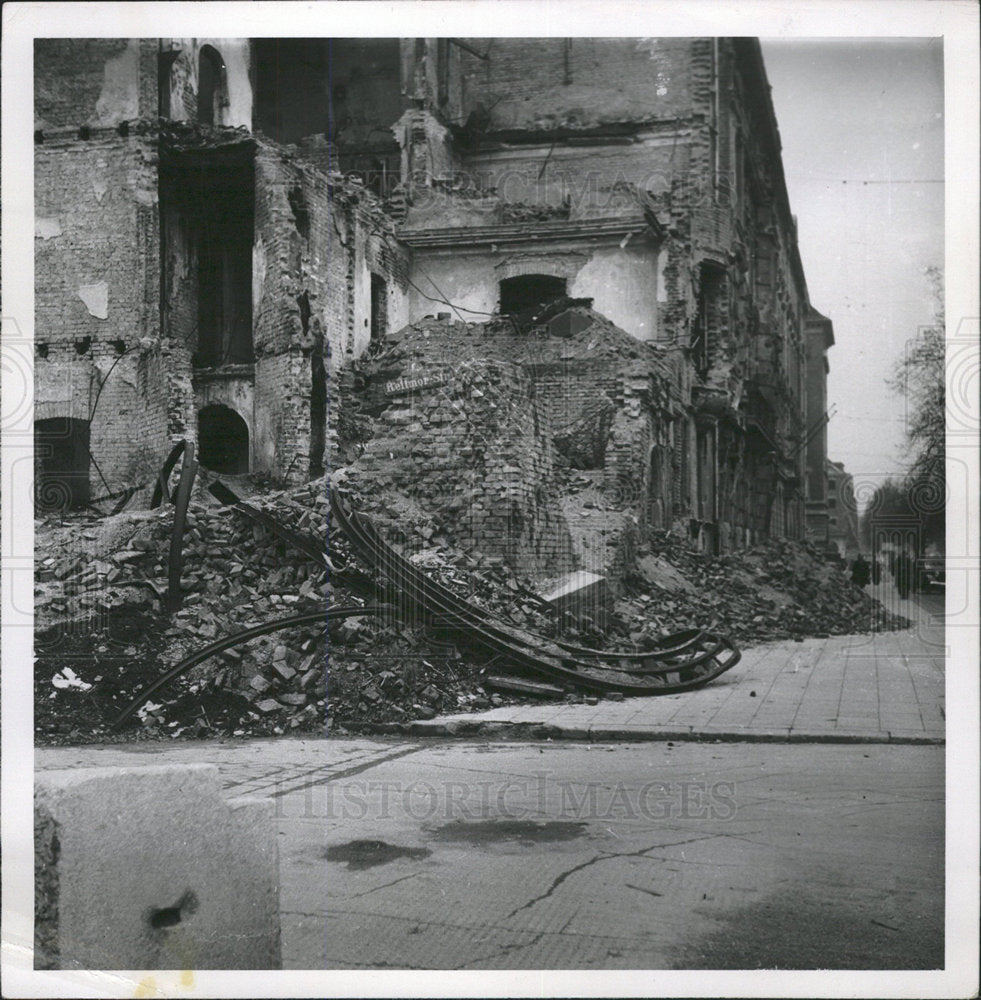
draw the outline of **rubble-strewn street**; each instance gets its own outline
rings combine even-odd
[[[44,40],[38,43],[34,133],[38,198],[35,375],[37,612],[36,731],[39,741],[341,733],[541,698],[577,700],[700,690],[738,667],[739,650],[761,642],[904,628],[842,572],[856,545],[854,492],[827,453],[827,380],[834,325],[811,302],[782,170],[777,122],[757,39],[489,39],[481,48],[452,39],[193,39]],[[97,281],[86,261],[104,258],[120,264]]]
[[[209,641],[278,616],[358,599],[328,582],[329,576],[304,554],[234,510],[221,506],[202,488],[189,513],[184,549],[184,607],[170,616],[149,582],[164,593],[167,544],[172,530],[172,509],[39,526],[38,618],[37,737],[45,743],[113,738],[108,726],[129,699],[168,667]],[[438,713],[478,710],[515,700],[512,693],[488,690],[482,683],[480,659],[456,647],[428,642],[424,631],[392,619],[366,616],[348,619],[330,630],[328,658],[322,628],[308,627],[261,638],[212,658],[175,682],[141,709],[137,729],[143,736],[167,738],[358,730],[370,724],[430,718]],[[798,543],[782,542],[717,558],[702,556],[663,533],[639,561],[604,633],[590,625],[563,623],[563,637],[602,648],[640,650],[664,634],[690,627],[710,628],[733,635],[746,644],[772,639],[854,633],[906,624]],[[438,519],[394,490],[376,487],[362,497],[368,510],[392,528],[415,563],[455,591],[519,626],[548,636],[561,626],[531,585],[497,560],[460,550]],[[300,489],[253,495],[251,502],[328,548],[328,484],[322,479]],[[335,532],[330,550],[335,567],[343,565],[346,544]],[[581,478],[571,480],[571,500]]]
[[[882,587],[878,594],[915,623],[912,630],[768,644],[748,651],[739,671],[697,694],[596,703],[513,705],[422,722],[397,737],[141,742],[37,749],[38,768],[137,767],[148,761],[214,763],[228,794],[272,797],[280,852],[280,899],[284,968],[521,969],[929,969],[943,963],[943,887],[944,657],[939,598],[900,601]]]

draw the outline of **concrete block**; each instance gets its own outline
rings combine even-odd
[[[37,775],[35,795],[35,969],[275,969],[280,967],[278,856],[271,800],[254,798],[223,799],[216,766],[197,764],[45,771]]]
[[[567,613],[578,619],[589,617],[600,628],[606,627],[613,599],[608,589],[606,577],[583,570],[578,570],[565,575],[553,590],[542,597],[559,610]]]

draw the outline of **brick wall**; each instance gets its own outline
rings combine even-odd
[[[547,421],[540,415],[529,376],[517,365],[503,361],[471,360],[461,364],[434,362],[426,365],[426,373],[444,380],[442,385],[394,397],[378,418],[378,429],[358,462],[359,469],[422,500],[442,518],[461,544],[490,556],[500,556],[519,573],[543,577],[570,569],[574,566],[570,535],[558,505]]]
[[[34,96],[35,128],[41,130],[77,129],[83,126],[113,126],[140,118],[155,118],[157,114],[157,39],[49,38],[35,40],[34,60],[35,78]]]
[[[60,416],[90,419],[91,485],[93,495],[119,490],[143,478],[166,454],[168,431],[162,404],[168,398],[159,349],[159,231],[156,206],[155,147],[152,137],[134,132],[124,137],[111,130],[97,130],[87,140],[66,132],[35,145],[35,272],[36,410],[38,419]]]
[[[479,51],[489,53],[486,61],[463,55],[462,104],[464,117],[480,102],[491,111],[491,130],[498,131],[517,129],[543,131],[562,127],[580,129],[608,123],[633,122],[687,114],[691,107],[690,38],[491,38],[467,40]]]
[[[372,195],[360,186],[343,183],[340,178],[271,143],[260,140],[256,153],[256,235],[254,293],[254,340],[256,355],[255,421],[257,440],[254,452],[258,468],[298,481],[324,460],[324,455],[311,455],[311,441],[327,440],[327,428],[311,426],[321,417],[311,406],[313,370],[319,363],[329,367],[362,354],[370,342],[371,274],[376,274],[386,281],[390,329],[404,319],[408,269],[405,250],[391,237],[391,224],[382,214]]]
[[[597,572],[620,572],[628,564],[636,530],[650,522],[650,449],[658,443],[667,457],[670,426],[670,373],[653,348],[643,345],[596,314],[576,308],[591,321],[572,337],[514,336],[507,325],[429,320],[399,332],[392,340],[399,344],[378,360],[357,365],[341,396],[340,406],[347,418],[358,409],[377,416],[375,436],[366,442],[358,466],[430,501],[469,542],[538,576],[554,575],[571,565],[568,512],[559,501],[557,468],[570,461],[553,446],[569,428],[588,437],[599,435],[595,463],[575,466],[597,469],[600,500],[612,519],[605,529],[577,514],[574,552]],[[447,377],[447,383],[392,397],[383,387],[396,378]],[[575,428],[585,415],[596,414],[596,427]]]

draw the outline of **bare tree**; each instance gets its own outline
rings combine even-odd
[[[907,438],[912,450],[913,460],[907,477],[912,481],[933,483],[942,490],[945,483],[945,325],[942,270],[936,266],[927,269],[935,301],[935,324],[922,329],[907,350],[906,355],[897,365],[892,387],[906,396],[908,404]]]

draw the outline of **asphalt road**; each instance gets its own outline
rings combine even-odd
[[[663,743],[632,745],[430,743],[398,748],[379,744],[330,777],[279,795],[284,961],[291,968],[512,969],[929,969],[944,965],[944,751],[942,747]]]

